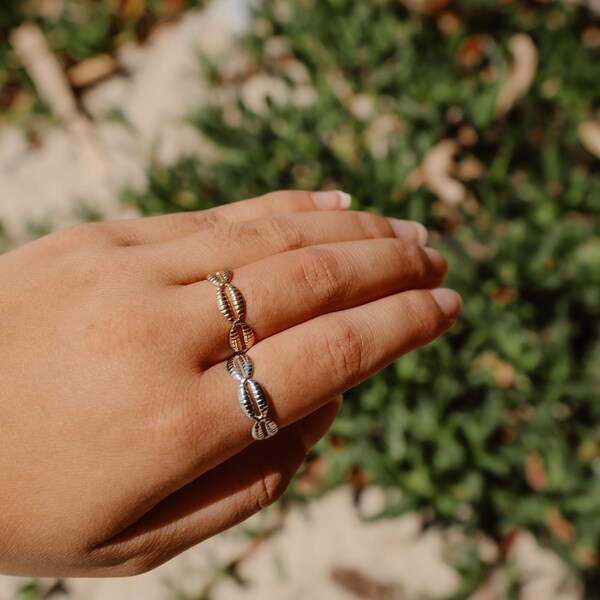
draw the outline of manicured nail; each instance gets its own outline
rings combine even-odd
[[[388,220],[396,236],[396,237],[409,240],[414,241],[420,245],[426,245],[428,238],[428,231],[421,223],[397,219],[389,217]]]
[[[429,235],[426,227],[420,223],[416,222],[413,222],[413,224],[416,228],[418,233],[418,240],[420,245],[424,245],[427,243]]]
[[[456,319],[461,311],[462,305],[462,300],[460,295],[453,290],[441,288],[439,289],[431,290],[430,293],[436,301],[445,316],[449,319]]]
[[[351,204],[351,196],[343,191],[335,190],[329,191],[312,192],[312,197],[315,204],[320,210],[344,209],[348,209]]]

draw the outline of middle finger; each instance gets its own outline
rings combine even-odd
[[[410,289],[433,289],[440,285],[447,271],[447,262],[438,251],[394,238],[379,239],[319,245],[278,254],[234,270],[232,284],[239,289],[246,301],[246,313],[243,320],[253,331],[258,341],[323,314],[357,306]],[[198,339],[203,341],[203,348],[195,353],[194,360],[199,360],[205,368],[231,355],[227,337],[232,325],[220,313],[216,297],[216,288],[205,280],[188,286],[171,287],[171,306],[181,317],[180,340],[190,348],[199,349]]]
[[[154,266],[157,272],[162,274],[169,284],[185,285],[205,279],[207,274],[223,268],[234,269],[279,253],[320,244],[369,239],[397,237],[415,243],[426,244],[426,231],[419,223],[384,217],[364,212],[314,212],[282,215],[246,221],[220,224],[195,234],[167,242],[130,248],[130,251],[143,253],[143,262]]]

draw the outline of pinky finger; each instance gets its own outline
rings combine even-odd
[[[322,400],[343,392],[363,381],[401,356],[432,341],[451,327],[457,318],[462,306],[460,296],[451,289],[412,290],[393,295],[356,307],[326,314],[290,328],[260,342],[250,351],[257,370],[256,376],[272,399],[271,415],[282,427],[302,418],[322,405]],[[212,375],[223,371],[217,366],[207,372]]]
[[[255,443],[162,501],[128,529],[94,549],[97,562],[112,564],[109,576],[133,575],[151,570],[192,546],[239,523],[277,500],[288,486],[293,476],[303,463],[307,453],[326,433],[337,416],[342,403],[342,397],[338,396],[308,416],[284,429],[276,436],[266,441]]]

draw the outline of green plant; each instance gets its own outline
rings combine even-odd
[[[357,475],[391,490],[385,515],[422,508],[436,521],[481,530],[505,545],[513,529],[528,528],[586,578],[588,596],[597,595],[600,540],[600,238],[600,170],[598,161],[580,142],[580,124],[593,119],[600,102],[599,49],[589,38],[598,25],[584,8],[558,2],[405,2],[427,8],[422,15],[395,0],[356,2],[349,0],[264,0],[255,15],[255,28],[244,44],[251,63],[233,78],[221,64],[208,65],[214,84],[240,87],[236,102],[204,108],[193,121],[223,151],[219,160],[206,165],[187,158],[171,169],[155,167],[137,204],[147,213],[201,208],[282,188],[338,187],[354,194],[355,207],[425,222],[433,231],[432,239],[450,259],[449,283],[464,295],[464,313],[453,331],[432,345],[407,356],[350,393],[331,437],[315,451],[330,466],[322,486],[335,485]],[[515,34],[526,34],[536,47],[540,59],[527,94],[510,111],[497,112],[497,98],[514,61],[509,48]],[[444,138],[456,144],[456,173],[467,193],[464,200],[439,197],[421,180],[419,168],[428,152]],[[270,75],[289,91],[289,102],[267,99],[264,111],[249,108],[243,89],[256,70]],[[298,101],[309,89],[314,90],[314,102]]]
[[[44,108],[38,99],[32,84],[12,51],[9,41],[10,32],[24,21],[35,21],[46,34],[49,46],[66,68],[99,54],[114,55],[124,43],[132,41],[144,41],[158,24],[179,14],[183,9],[202,6],[205,0],[63,0],[46,7],[38,0],[18,0],[5,3],[0,8],[0,107],[11,108],[10,117],[18,122],[26,125],[32,114],[44,112]]]

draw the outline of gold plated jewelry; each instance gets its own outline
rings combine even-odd
[[[273,436],[278,432],[278,425],[268,417],[268,402],[267,397],[261,385],[253,379],[254,366],[252,360],[246,353],[253,345],[255,341],[254,331],[244,322],[246,314],[246,303],[242,293],[230,282],[234,274],[228,270],[221,270],[207,276],[207,280],[218,288],[217,295],[217,300],[220,312],[232,325],[229,335],[229,344],[235,354],[228,361],[227,368],[230,375],[239,382],[238,393],[238,400],[242,409],[247,416],[255,421],[251,433],[254,440],[263,440]]]
[[[255,339],[253,331],[244,321],[246,313],[246,303],[241,293],[235,286],[230,283],[232,276],[232,272],[227,270],[222,270],[207,276],[208,281],[219,288],[217,292],[217,300],[220,311],[227,320],[233,324],[229,336],[229,343],[233,351],[237,353],[242,353],[247,351],[253,346]]]

